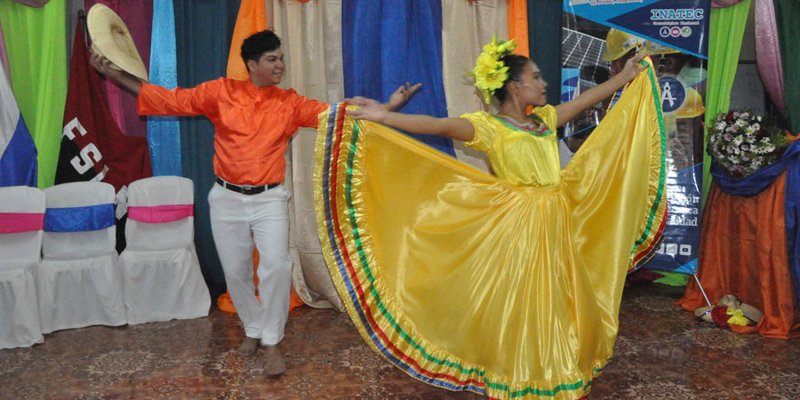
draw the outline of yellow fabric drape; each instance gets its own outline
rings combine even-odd
[[[507,177],[495,177],[442,154],[385,126],[344,118],[341,106],[321,115],[317,145],[316,196],[319,235],[331,275],[349,314],[367,344],[414,378],[448,389],[473,391],[495,398],[577,398],[588,394],[592,382],[611,357],[618,326],[618,314],[625,274],[633,263],[643,260],[655,248],[666,212],[664,138],[656,79],[651,67],[630,84],[624,95],[563,171],[559,183],[542,186],[512,184]],[[516,135],[498,128],[497,135],[513,135],[517,146],[544,146],[537,151],[550,152],[549,141]],[[535,167],[559,170],[557,154],[552,165]],[[524,168],[508,168],[511,174]]]

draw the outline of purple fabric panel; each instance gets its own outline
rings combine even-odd
[[[718,8],[722,8],[734,5],[744,0],[712,0],[712,7]]]
[[[150,49],[153,9],[153,0],[85,0],[86,11],[96,3],[104,4],[113,10],[122,18],[129,30],[145,66],[149,66]],[[136,109],[136,96],[118,87],[110,81],[106,80],[104,84],[109,107],[113,118],[124,134],[131,136],[138,136],[145,137],[147,133],[147,124],[145,118],[138,116]]]

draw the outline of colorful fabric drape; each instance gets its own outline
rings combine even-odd
[[[1,21],[0,24],[0,63],[4,71],[6,77],[9,82],[11,81],[10,76],[10,69],[8,61],[7,54],[5,47],[5,40]]]
[[[12,85],[21,114],[34,140],[38,154],[38,177],[37,182],[40,187],[47,187],[53,184],[61,137],[61,127],[67,84],[67,76],[65,28],[65,5],[63,1],[50,2],[41,8],[34,8],[6,1],[0,9],[0,22],[3,26],[5,37],[5,43],[10,65]]]
[[[528,36],[528,13],[526,0],[508,0],[508,38],[514,40],[517,45],[513,53],[529,57],[530,55]]]
[[[174,11],[171,0],[153,0],[153,11],[152,34],[150,54],[149,82],[172,89],[176,87],[178,78]],[[150,152],[153,174],[155,176],[167,175],[182,176],[181,159],[180,124],[177,117],[148,117],[147,122],[147,138]]]
[[[145,66],[150,65],[150,44],[152,33],[153,7],[153,0],[85,0],[85,6],[87,11],[95,4],[99,3],[107,6],[120,16],[128,28],[134,43]],[[104,88],[108,110],[122,133],[128,136],[146,137],[147,133],[147,123],[145,118],[138,115],[136,111],[136,96],[125,89],[120,87],[110,80],[104,80]]]
[[[227,57],[238,9],[238,2],[232,2],[212,0],[174,1],[176,38],[188,38],[177,42],[178,87],[192,87],[204,81],[215,79],[225,74]],[[216,298],[226,291],[224,277],[210,230],[209,207],[206,198],[215,178],[212,166],[214,129],[210,122],[203,117],[181,118],[181,155],[183,176],[193,180],[195,191],[195,242],[199,244],[197,248],[198,257],[212,298]]]
[[[239,8],[238,15],[235,25],[227,62],[227,77],[232,79],[245,80],[249,79],[248,71],[245,64],[242,59],[240,50],[244,39],[257,32],[267,29],[267,20],[266,5],[264,0],[242,0]]]
[[[530,56],[537,64],[545,80],[553,87],[557,87],[561,79],[561,37],[562,31],[561,18],[563,2],[548,0],[527,0]],[[549,103],[556,104],[560,103],[560,95],[559,90],[549,90],[547,94]]]
[[[782,68],[784,81],[785,115],[792,132],[800,132],[800,84],[800,51],[797,50],[800,39],[800,25],[797,20],[800,16],[800,2],[793,0],[774,0],[775,13],[777,20],[777,29],[782,58]]]
[[[787,240],[797,240],[787,236],[788,221],[786,217],[787,175],[782,173],[772,179],[772,184],[754,196],[746,197],[726,193],[716,182],[712,185],[708,198],[708,206],[703,214],[701,247],[699,254],[700,267],[698,277],[711,303],[716,304],[721,297],[728,294],[735,294],[742,302],[752,305],[765,313],[764,317],[756,327],[730,327],[738,332],[745,333],[756,332],[766,337],[785,339],[800,337],[800,314],[793,290],[792,277],[788,266]],[[677,302],[684,310],[691,311],[707,305],[697,283],[691,280],[687,286],[684,296]]]
[[[755,47],[757,67],[762,82],[768,95],[779,111],[784,112],[784,103],[782,61],[780,46],[777,35],[777,26],[776,17],[772,0],[756,0],[755,7]]]
[[[742,39],[750,7],[751,0],[746,0],[736,5],[724,8],[713,8],[711,14],[709,40],[709,57],[705,104],[704,149],[708,142],[708,127],[712,125],[718,113],[728,110],[730,103],[730,95],[738,65]],[[711,159],[708,153],[704,151],[703,174],[703,204],[705,204],[711,183],[710,169]]]
[[[21,115],[9,83],[6,77],[4,68],[0,68],[0,186],[36,186],[37,172],[36,147]]]
[[[401,85],[407,82],[422,82],[424,88],[417,93],[414,100],[404,107],[403,112],[414,113],[423,113],[439,117],[447,116],[442,76],[442,10],[440,1],[412,0],[397,2],[342,0],[341,25],[343,59],[345,67],[344,74],[345,96],[363,96],[377,99],[383,103]],[[447,138],[418,136],[420,140],[450,155],[455,155],[451,141]]]
[[[287,62],[282,86],[293,88],[307,97],[329,102],[341,101],[344,97],[343,74],[341,51],[341,4],[337,2],[318,0],[301,3],[273,0],[271,4],[273,28],[282,40],[282,50]],[[330,278],[316,234],[316,223],[314,217],[313,181],[315,130],[301,128],[291,141],[287,165],[285,185],[293,192],[289,203],[290,237],[289,251],[293,260],[293,288],[305,304],[317,308],[330,307],[343,310],[342,304]]]
[[[761,169],[756,173],[744,179],[734,179],[727,176],[716,164],[712,165],[712,174],[720,189],[729,195],[750,197],[757,195],[771,186],[776,179],[785,175],[785,204],[784,223],[786,227],[786,246],[788,257],[788,264],[770,266],[776,268],[787,265],[794,283],[796,298],[800,305],[800,254],[797,254],[800,249],[800,232],[798,228],[800,221],[800,142],[794,142],[784,153],[780,160],[769,167]],[[779,248],[777,242],[774,248]]]
[[[657,246],[666,211],[665,138],[659,103],[659,91],[652,68],[637,78],[579,152],[561,176],[561,183],[549,186],[519,186],[466,165],[384,126],[344,118],[342,107],[335,106],[320,119],[315,180],[319,236],[334,282],[349,314],[365,341],[394,365],[423,382],[452,390],[472,391],[494,398],[576,398],[586,395],[610,357],[617,332],[619,304],[627,268],[645,259]],[[553,152],[552,140],[523,136],[516,144]],[[552,154],[553,164],[545,169],[558,171],[557,154]]]

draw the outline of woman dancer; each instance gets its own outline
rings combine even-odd
[[[545,84],[536,65],[527,58],[510,54],[514,42],[493,42],[485,47],[472,73],[487,102],[494,96],[499,102],[499,114],[476,112],[453,119],[385,112],[371,99],[355,98],[349,101],[358,108],[335,107],[320,116],[316,170],[319,234],[333,279],[352,319],[365,341],[385,358],[415,378],[446,389],[474,391],[492,398],[578,398],[586,395],[611,356],[618,327],[618,314],[625,273],[647,257],[654,249],[666,216],[664,142],[657,83],[650,62],[637,55],[619,74],[568,103],[553,107],[545,104]],[[629,83],[627,90],[562,172],[559,164],[556,128]],[[442,154],[381,124],[416,133],[444,135],[486,152],[495,175],[490,175]]]

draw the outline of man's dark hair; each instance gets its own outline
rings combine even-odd
[[[272,30],[266,30],[255,33],[244,40],[241,47],[241,56],[246,65],[249,60],[252,60],[258,62],[260,58],[264,53],[273,51],[281,47],[281,43],[279,38]]]

